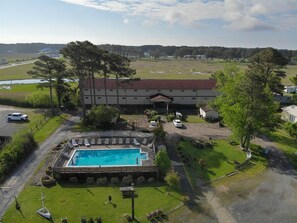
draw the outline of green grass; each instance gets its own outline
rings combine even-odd
[[[135,77],[147,79],[208,79],[212,73],[223,69],[226,63],[225,61],[221,60],[209,60],[205,61],[193,60],[173,60],[165,61],[161,60],[157,61],[149,60],[137,60],[131,62],[131,68],[136,69],[136,73]],[[0,80],[27,79],[32,77],[26,73],[33,67],[33,64],[27,64],[9,68],[0,69]],[[292,84],[289,79],[297,74],[297,65],[288,65],[285,70],[287,73],[287,77],[283,80],[283,84]],[[238,66],[242,69],[246,69],[247,63],[239,63]]]
[[[100,216],[103,218],[103,222],[126,222],[122,220],[123,215],[127,213],[131,215],[131,199],[123,199],[120,192],[119,187],[90,187],[82,185],[57,185],[51,188],[47,188],[32,186],[27,186],[23,191],[18,198],[22,212],[17,211],[14,204],[10,207],[3,217],[3,222],[8,223],[22,222],[23,223],[38,223],[49,222],[38,215],[34,212],[41,207],[41,192],[43,192],[45,196],[45,205],[50,211],[53,217],[53,222],[60,222],[60,218],[67,217],[68,222],[80,222],[81,217],[91,217],[95,218]],[[168,195],[166,186],[157,186],[137,187],[135,189],[137,195],[135,199],[135,216],[138,222],[147,222],[145,214],[159,208],[163,208],[165,212],[172,209],[183,201],[183,197],[179,194],[175,192],[170,192],[170,195]],[[109,194],[112,196],[112,204],[104,204]]]
[[[276,146],[284,152],[290,160],[292,164],[293,164],[295,169],[297,169],[297,140],[295,140],[282,128],[281,128],[276,131],[269,134],[269,138],[274,142]]]
[[[178,143],[179,148],[180,147],[183,154],[186,154],[186,157],[191,157],[189,161],[185,162],[185,167],[188,175],[190,179],[192,185],[196,185],[196,179],[201,178],[207,181],[212,181],[229,173],[235,170],[234,161],[243,162],[246,158],[245,153],[239,149],[239,146],[234,146],[230,145],[227,141],[223,140],[213,140],[214,144],[214,148],[203,149],[199,149],[194,146],[190,141],[183,140]],[[245,175],[249,174],[252,175],[265,169],[266,161],[258,154],[261,152],[254,149],[252,162],[256,164],[247,170],[242,172],[246,172]],[[198,162],[200,158],[206,162],[206,165],[202,170]]]
[[[188,115],[186,118],[185,122],[190,123],[207,123],[205,120],[197,115]]]
[[[66,114],[62,114],[58,116],[56,116],[54,117],[49,119],[34,135],[34,137],[37,143],[41,143],[48,137],[57,130],[60,126],[66,119],[69,116]]]
[[[6,68],[0,69],[0,80],[7,80],[24,79],[31,79],[32,77],[32,76],[27,74],[28,71],[32,69],[33,65],[33,63],[31,64],[26,64],[13,67]]]
[[[7,98],[17,100],[25,100],[26,96],[29,95],[34,92],[44,93],[48,93],[49,95],[49,89],[47,88],[42,88],[44,89],[37,88],[37,84],[17,84],[15,85],[10,85],[11,89],[5,89],[0,87],[0,98]]]

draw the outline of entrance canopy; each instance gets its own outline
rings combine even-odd
[[[168,114],[168,111],[169,103],[172,102],[172,99],[166,96],[161,94],[159,94],[151,96],[151,100],[150,98],[151,101],[154,105],[155,108],[155,104],[158,103],[166,103],[166,110]]]
[[[166,96],[161,94],[156,94],[158,95],[151,96],[151,102],[164,102],[168,103],[172,101],[172,99]]]

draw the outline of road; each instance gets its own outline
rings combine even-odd
[[[2,69],[18,66],[28,64],[34,63],[36,60],[28,60],[30,61],[26,61],[15,63],[4,65],[0,65],[0,69]]]

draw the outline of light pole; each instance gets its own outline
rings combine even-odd
[[[131,186],[131,194],[132,208],[132,218],[134,221],[134,183],[132,183]]]

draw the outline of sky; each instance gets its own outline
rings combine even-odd
[[[78,40],[88,40],[96,44],[114,44],[138,46],[143,45],[152,45],[201,46],[248,47],[273,47],[279,49],[288,49],[297,50],[297,0],[0,0],[0,43],[24,43],[33,42],[56,43],[65,43]]]

